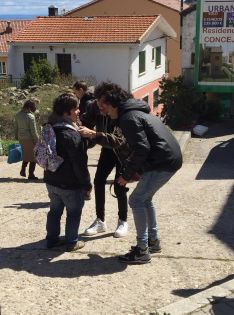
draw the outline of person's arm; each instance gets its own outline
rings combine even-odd
[[[118,132],[118,130],[116,127],[113,133],[107,133],[95,131],[86,127],[82,126],[79,129],[79,131],[82,137],[91,139],[92,140],[96,143],[102,146],[107,148],[114,149],[121,147],[121,146],[126,144],[126,140],[123,136],[121,132]]]
[[[80,120],[82,123],[82,125],[88,127],[89,129],[93,129],[95,127],[96,123],[97,115],[99,114],[100,116],[99,110],[97,106],[96,101],[94,101],[92,102],[87,104],[86,112],[85,113],[81,115]]]
[[[35,144],[38,139],[38,134],[36,124],[35,116],[33,114],[29,114],[29,126],[31,135],[34,142]]]

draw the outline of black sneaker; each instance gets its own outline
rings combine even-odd
[[[25,177],[26,177],[26,173],[25,170],[21,170],[20,172],[20,176]]]
[[[85,242],[81,240],[79,241],[78,241],[75,243],[67,245],[67,250],[65,251],[70,252],[74,252],[84,247],[85,246]]]
[[[121,262],[131,264],[145,264],[150,262],[151,260],[150,254],[149,253],[149,249],[147,248],[144,250],[137,246],[132,246],[131,250],[126,254],[118,257],[120,261]]]
[[[37,179],[39,178],[34,175],[29,175],[28,178],[28,180],[39,180]]]
[[[47,240],[47,249],[51,249],[57,247],[65,245],[66,243],[65,239],[59,239],[59,240],[55,242],[53,241]]]
[[[160,240],[159,239],[153,240],[148,239],[149,252],[152,253],[156,253],[161,252]]]

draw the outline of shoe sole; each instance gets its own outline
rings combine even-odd
[[[68,249],[67,247],[66,251],[69,252],[76,252],[85,247],[85,243],[83,246],[80,246],[74,249]]]
[[[146,264],[151,262],[151,259],[146,261],[126,261],[119,259],[119,262],[131,265],[139,265]]]
[[[115,238],[119,238],[126,237],[127,236],[127,232],[125,235],[119,235],[114,233],[113,236]]]
[[[89,233],[91,232],[86,232],[85,230],[84,235],[87,236],[92,236],[97,234],[106,232],[106,230],[101,230],[103,231],[99,231],[92,233],[93,232]]]
[[[149,252],[152,254],[156,253],[160,253],[162,250],[161,249],[157,250],[150,250],[149,248]]]

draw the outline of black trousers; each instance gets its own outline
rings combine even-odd
[[[102,148],[98,163],[96,172],[94,180],[95,198],[96,208],[96,213],[97,217],[103,221],[105,220],[105,187],[107,178],[115,166],[116,170],[115,179],[117,179],[120,175],[120,169],[121,165],[112,149]],[[116,195],[118,204],[118,215],[120,220],[127,221],[127,212],[128,208],[127,199],[127,191],[126,187],[118,185],[115,181],[114,184],[114,191]]]

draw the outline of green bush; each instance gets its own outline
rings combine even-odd
[[[3,149],[3,155],[6,155],[7,157],[8,153],[8,147],[9,145],[14,143],[18,143],[18,141],[12,140],[1,140],[2,145]]]
[[[162,115],[166,124],[173,129],[178,128],[188,128],[192,125],[194,118],[200,114],[204,105],[204,98],[202,94],[197,92],[194,88],[184,85],[182,75],[173,79],[162,79],[160,86],[162,90],[160,97],[160,102],[164,104],[164,107]]]
[[[47,83],[54,83],[59,76],[59,71],[57,66],[51,66],[46,59],[42,59],[38,61],[33,60],[29,68],[24,75],[21,80],[20,85],[22,89],[26,88],[29,86],[46,84]]]

